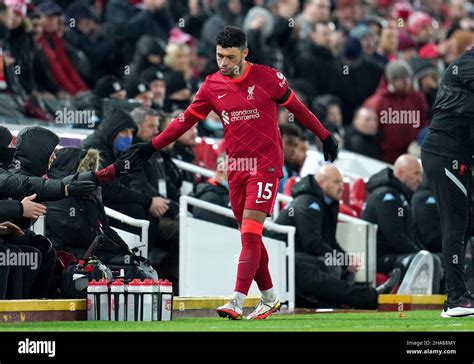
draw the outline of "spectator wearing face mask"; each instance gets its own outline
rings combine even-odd
[[[104,205],[132,217],[150,221],[149,235],[150,237],[150,247],[161,244],[161,237],[159,233],[160,218],[166,211],[161,197],[131,188],[129,176],[123,176],[123,177],[103,186],[102,192]],[[113,160],[124,153],[130,148],[133,139],[133,135],[138,129],[135,122],[128,112],[120,109],[113,109],[109,114],[105,115],[104,119],[97,130],[83,141],[82,146],[85,149],[91,148],[98,149],[101,155],[101,164],[106,165]],[[124,225],[114,222],[114,226],[135,233],[139,233],[138,229],[128,227]],[[175,277],[176,271],[173,266],[173,272],[160,272],[164,273],[169,273],[169,277]],[[175,250],[176,246],[171,244],[170,248]]]

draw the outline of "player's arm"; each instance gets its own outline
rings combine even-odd
[[[212,105],[206,90],[206,81],[204,81],[195,97],[193,101],[186,110],[173,120],[163,132],[153,138],[150,142],[142,144],[137,150],[127,157],[132,169],[141,167],[151,156],[154,152],[161,149],[176,140],[199,121],[205,119],[212,109]]]
[[[273,73],[271,70],[269,76],[270,81],[269,88],[271,95],[275,102],[288,109],[293,114],[300,124],[312,131],[322,142],[325,161],[326,160],[334,161],[337,156],[337,144],[315,115],[302,103],[291,89],[286,81],[285,77],[279,72],[273,69]]]

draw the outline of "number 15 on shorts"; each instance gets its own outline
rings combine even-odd
[[[265,186],[263,182],[257,182],[258,190],[257,197],[258,199],[263,198],[264,200],[268,200],[271,199],[272,195],[272,188],[274,184],[272,183],[265,183]]]

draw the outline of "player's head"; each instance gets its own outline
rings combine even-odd
[[[337,167],[332,164],[327,164],[320,167],[316,173],[315,178],[324,194],[332,199],[332,200],[337,201],[341,200],[343,193],[344,186],[343,181],[343,177]]]
[[[226,76],[239,75],[243,62],[248,54],[247,41],[246,33],[239,28],[234,26],[225,26],[219,33],[216,38],[216,60],[221,73]]]

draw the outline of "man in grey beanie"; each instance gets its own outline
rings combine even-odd
[[[389,63],[385,69],[385,76],[381,81],[379,86],[375,93],[365,101],[364,106],[373,109],[376,113],[379,119],[380,128],[382,135],[379,145],[383,161],[393,164],[398,157],[406,152],[409,145],[417,137],[419,130],[428,124],[427,115],[427,104],[423,95],[419,92],[413,89],[411,80],[412,74],[411,67],[404,60],[396,60]]]

